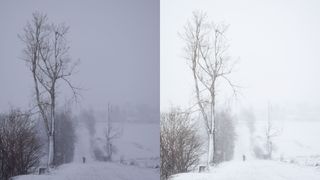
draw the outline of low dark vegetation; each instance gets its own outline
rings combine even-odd
[[[202,148],[203,143],[198,133],[197,129],[190,116],[190,112],[184,112],[178,109],[173,109],[168,113],[161,113],[160,139],[161,173],[161,179],[168,179],[171,175],[184,172],[188,172],[193,168],[198,165],[200,157],[203,153]]]
[[[20,110],[12,110],[7,114],[1,114],[0,117],[0,180],[6,180],[13,176],[30,173],[29,172],[38,166],[41,156],[41,147],[40,141],[37,135],[35,124],[30,118],[30,114],[21,112]]]

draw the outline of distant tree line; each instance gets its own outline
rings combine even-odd
[[[59,165],[72,162],[74,154],[75,143],[76,139],[75,130],[74,120],[72,116],[70,111],[58,111],[56,115],[56,127],[55,148],[55,160],[54,165]]]

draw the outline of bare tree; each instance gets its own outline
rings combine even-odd
[[[161,179],[167,179],[173,174],[190,171],[194,167],[199,163],[199,159],[203,152],[202,147],[203,144],[200,137],[197,132],[195,125],[190,116],[190,112],[184,112],[179,109],[172,108],[169,113],[161,113],[160,129],[160,145],[161,167]]]
[[[41,145],[40,140],[37,134],[35,124],[30,118],[31,115],[28,113],[24,113],[17,109],[12,109],[9,114],[4,114],[0,115],[0,179],[6,180],[13,176],[30,173],[31,170],[37,167],[42,154],[41,151]]]
[[[272,158],[272,154],[275,148],[273,144],[273,139],[281,134],[281,129],[277,128],[273,122],[271,118],[271,106],[272,105],[268,104],[268,112],[267,125],[265,133],[266,141],[266,157],[267,159],[271,159]]]
[[[181,35],[185,43],[185,51],[186,55],[185,58],[190,61],[191,69],[193,74],[196,96],[196,100],[205,123],[208,136],[208,165],[215,163],[216,141],[215,137],[216,131],[215,109],[217,92],[217,83],[219,80],[223,80],[229,84],[234,94],[236,94],[237,85],[233,84],[228,75],[232,73],[235,62],[228,56],[227,52],[229,47],[225,36],[228,26],[222,24],[216,25],[216,24],[207,22],[207,17],[205,13],[199,12],[193,12],[193,18],[189,21],[188,21],[184,28],[184,34]]]
[[[69,56],[69,47],[67,42],[66,35],[68,32],[69,28],[63,24],[55,25],[57,24],[49,24],[47,16],[37,12],[33,14],[33,18],[31,22],[28,22],[24,29],[24,34],[19,36],[26,46],[23,51],[25,56],[24,59],[29,67],[33,77],[36,100],[36,103],[44,122],[46,131],[48,138],[48,167],[54,165],[54,157],[55,118],[55,114],[57,94],[57,88],[58,82],[63,81],[70,87],[73,93],[74,97],[77,97],[77,88],[72,85],[69,79],[72,75],[77,63],[71,65],[71,60]]]
[[[113,143],[114,139],[115,139],[120,137],[122,132],[119,128],[115,128],[112,123],[111,120],[111,115],[112,109],[110,104],[108,104],[107,122],[106,131],[106,155],[107,155],[106,159],[107,161],[111,161],[112,159],[112,154],[114,150]]]

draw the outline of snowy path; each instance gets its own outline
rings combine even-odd
[[[245,155],[246,157],[246,159],[251,160],[255,158],[252,155],[251,145],[250,138],[250,133],[248,128],[246,122],[242,121],[239,121],[236,127],[237,138],[236,139],[234,151],[234,157],[232,157],[236,160],[242,160],[242,156]]]
[[[154,169],[141,168],[133,166],[127,166],[119,164],[112,163],[94,162],[88,163],[90,164],[72,163],[63,165],[49,175],[33,175],[19,176],[14,178],[14,180],[159,180],[159,174],[158,170]]]
[[[313,167],[304,167],[292,164],[288,164],[280,162],[263,160],[255,160],[253,161],[245,161],[247,162],[235,161],[225,162],[218,167],[213,169],[207,173],[186,173],[175,175],[173,179],[176,180],[209,180],[213,179],[218,180],[271,180],[320,180],[320,170]]]
[[[73,162],[78,162],[78,163],[82,162],[82,157],[86,157],[86,162],[92,162],[93,160],[92,149],[91,151],[90,135],[88,130],[85,126],[84,122],[79,122],[77,125],[76,130],[76,134],[77,140],[76,140],[74,153]]]

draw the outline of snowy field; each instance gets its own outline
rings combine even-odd
[[[103,150],[105,141],[105,130],[106,122],[100,121],[96,123],[95,135],[91,136],[87,128],[83,122],[79,122],[76,129],[77,140],[75,147],[74,162],[60,166],[49,174],[45,175],[26,175],[13,178],[16,180],[69,180],[73,179],[80,180],[103,180],[107,179],[114,180],[159,180],[160,175],[159,164],[160,164],[159,123],[135,123],[131,122],[117,123],[113,123],[114,128],[121,129],[121,136],[114,141],[114,145],[117,149],[113,156],[113,162],[99,162],[94,158],[93,147],[98,146]],[[86,163],[82,164],[82,157],[86,157]],[[123,163],[120,163],[120,159],[122,159]]]
[[[286,120],[275,122],[276,126],[280,131],[279,135],[273,138],[273,145],[276,146],[272,156],[276,159],[285,158],[283,159],[302,157],[315,157],[320,156],[320,145],[318,142],[318,137],[320,137],[320,121],[310,121]],[[253,144],[251,144],[249,130],[245,122],[241,122],[237,124],[237,138],[234,157],[236,159],[241,159],[242,154],[246,154],[247,158],[253,158]],[[255,127],[255,131],[253,134],[253,138],[257,143],[258,141],[262,147],[265,137],[266,122],[262,121],[257,121]]]
[[[200,173],[185,173],[174,175],[172,180],[209,180],[213,179],[218,180],[232,180],[237,179],[242,180],[302,180],[306,179],[311,180],[320,180],[320,145],[317,140],[320,136],[320,122],[314,121],[291,121],[287,120],[277,124],[277,127],[280,127],[281,133],[276,137],[274,139],[275,150],[273,156],[274,160],[258,160],[255,158],[253,153],[249,130],[245,122],[238,122],[236,127],[237,136],[234,153],[234,160],[222,163],[208,172]],[[263,134],[266,127],[264,121],[258,121],[255,126],[254,138],[263,141]],[[245,153],[247,161],[242,163],[242,155]],[[283,162],[279,162],[281,158]]]
[[[282,133],[278,137],[273,140],[276,145],[276,156],[292,157],[303,156],[309,156],[320,155],[320,145],[319,141],[320,133],[319,129],[320,129],[320,121],[285,121],[283,124]]]
[[[85,164],[78,163],[74,163],[66,164],[61,166],[50,174],[46,175],[27,175],[15,177],[13,180],[104,180],[108,179],[113,180],[159,180],[159,174],[158,170],[154,169],[141,168],[133,166],[127,166],[119,164],[112,163],[98,162],[92,162]]]
[[[226,162],[221,164],[216,168],[212,168],[211,171],[203,173],[186,173],[178,174],[173,176],[173,180],[228,180],[283,180],[320,180],[320,169],[295,165],[281,162],[274,161],[260,160],[253,160],[244,162],[240,161],[234,161]]]
[[[114,128],[118,129],[121,133],[120,132],[120,137],[114,140],[114,145],[116,148],[116,153],[113,154],[113,160],[118,161],[121,159],[127,160],[150,159],[159,158],[160,154],[160,127],[159,123],[125,122],[123,123],[113,123]],[[105,139],[105,131],[104,127],[106,126],[106,122],[98,122],[96,125],[96,132],[95,139],[102,141]]]

